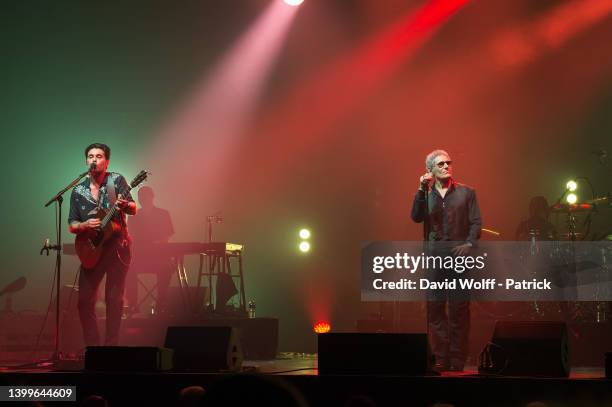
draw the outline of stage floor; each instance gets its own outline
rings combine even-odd
[[[317,363],[317,354],[312,354],[293,352],[284,352],[279,354],[277,358],[272,360],[247,360],[243,361],[242,372],[269,374],[292,375],[305,375],[318,376]],[[0,360],[0,373],[11,373],[15,372],[24,373],[53,373],[57,370],[46,363],[40,363],[38,367],[26,366],[23,363],[17,364],[13,362],[4,364]],[[577,367],[571,369],[569,380],[576,379],[601,379],[605,378],[605,372],[604,368],[596,367]],[[483,377],[478,374],[477,366],[467,366],[463,372],[442,372],[439,376],[450,377]],[[63,372],[80,372],[83,365],[83,361],[73,360],[69,360],[60,371]],[[485,377],[494,377],[489,375]]]
[[[547,401],[552,406],[580,405],[599,406],[612,406],[612,382],[606,379],[602,368],[573,368],[570,378],[552,378],[480,376],[473,365],[461,373],[445,372],[438,376],[330,375],[318,375],[316,354],[282,353],[274,360],[248,360],[243,362],[243,372],[259,374],[287,384],[298,390],[310,405],[343,405],[353,397],[365,398],[380,406],[397,404],[398,397],[411,401],[402,405],[427,406],[437,402],[450,403],[456,406],[518,406],[534,400]],[[19,368],[3,367],[0,373],[1,385],[67,385],[76,386],[79,400],[90,394],[100,394],[109,400],[111,406],[145,402],[175,404],[179,390],[184,387],[196,385],[209,389],[233,374],[227,373],[179,372],[96,372],[77,370],[53,370],[48,365],[37,368],[27,367]],[[355,363],[360,363],[357,356]]]

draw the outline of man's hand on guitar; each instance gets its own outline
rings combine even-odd
[[[99,231],[100,229],[101,224],[101,220],[97,218],[91,218],[84,222],[81,222],[79,226],[79,230],[84,231],[92,230]]]
[[[116,204],[121,211],[125,211],[128,207],[130,202],[125,199],[123,197],[120,193],[117,198]]]
[[[136,209],[135,204],[132,204],[132,202],[125,199],[123,197],[121,194],[119,194],[116,202],[118,209],[130,215],[134,215]]]

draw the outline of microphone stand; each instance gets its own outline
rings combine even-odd
[[[217,275],[216,285],[214,292],[214,299],[212,295],[213,290],[212,285],[212,278],[215,268],[217,268],[217,263],[220,261],[226,261],[223,259],[219,259],[217,256],[213,255],[208,257],[208,270],[210,278],[209,283],[210,297],[209,311],[213,312],[218,313],[217,305],[216,303],[218,295],[217,288],[219,284],[219,275]],[[212,243],[213,239],[212,237],[213,227],[213,223],[223,223],[223,216],[216,214],[207,216],[208,230],[208,243]],[[218,269],[221,270],[222,266]]]
[[[84,177],[89,173],[89,169],[81,174],[67,186],[61,190],[46,203],[44,207],[50,206],[53,202],[57,202],[58,212],[56,231],[57,241],[56,245],[48,245],[45,241],[45,247],[40,251],[41,256],[44,250],[48,256],[50,250],[55,250],[56,252],[56,292],[56,310],[55,333],[55,346],[52,358],[52,363],[57,364],[61,359],[61,352],[59,351],[60,333],[59,324],[60,326],[60,300],[61,278],[62,250],[61,232],[62,228],[62,207],[63,199],[62,195],[68,190],[72,188]]]
[[[423,235],[423,239],[424,251],[427,256],[429,253],[429,229],[430,225],[429,214],[429,185],[427,185],[424,191],[424,212]],[[426,333],[428,345],[430,339],[429,316],[429,300],[426,296],[425,300],[426,310]],[[429,359],[427,362],[430,363]]]

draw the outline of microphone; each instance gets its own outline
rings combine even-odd
[[[421,188],[426,191],[429,189],[430,185],[433,180],[434,179],[430,179],[428,180],[424,179],[421,183]],[[428,171],[427,175],[431,174]]]
[[[211,216],[207,216],[207,221],[210,223],[216,222],[217,223],[223,223],[224,218],[220,215],[209,215]]]
[[[40,251],[40,255],[42,255],[45,251],[46,253],[46,255],[49,256],[49,251],[51,247],[49,238],[44,239],[44,243],[42,248]]]
[[[92,162],[90,165],[89,172],[92,172],[96,170],[96,163]]]
[[[600,164],[605,165],[607,164],[608,153],[607,150],[603,149],[598,149],[596,150],[592,150],[591,153],[592,155],[596,155],[597,156],[600,163]]]

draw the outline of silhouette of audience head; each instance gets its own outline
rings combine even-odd
[[[274,377],[249,374],[238,374],[222,380],[215,384],[205,395],[203,405],[210,406],[250,405],[256,400],[257,404],[264,405],[269,405],[296,406],[300,407],[308,405],[304,397],[295,387],[278,377]]]
[[[206,393],[205,389],[200,386],[189,386],[180,390],[178,399],[179,401],[178,405],[184,407],[193,407],[202,406],[204,397]]]
[[[350,396],[344,403],[344,407],[377,407],[378,405],[372,398],[366,395],[362,394],[354,394]]]
[[[82,401],[81,406],[86,407],[109,407],[109,405],[105,398],[101,396],[97,395],[90,395]]]

